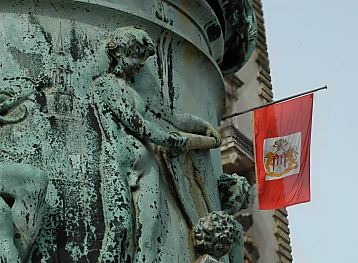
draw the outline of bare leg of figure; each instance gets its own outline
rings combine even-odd
[[[107,155],[105,157],[101,162],[102,189],[101,190],[102,194],[103,210],[105,225],[105,232],[99,259],[99,263],[126,262],[131,262],[130,258],[131,252],[130,244],[132,227],[131,220],[131,203],[129,189],[127,182],[118,166],[118,163],[113,159],[113,155],[108,154],[108,151],[102,153]]]
[[[158,249],[160,246],[160,234],[161,230],[160,215],[161,200],[159,180],[159,168],[154,157],[152,159],[146,162],[148,169],[146,173],[139,179],[137,190],[133,192],[133,200],[136,213],[136,249],[133,263],[134,262],[138,263],[140,262],[151,263],[158,262],[162,253]]]

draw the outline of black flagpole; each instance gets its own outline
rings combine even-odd
[[[222,120],[226,120],[226,119],[241,115],[252,111],[258,109],[271,105],[285,101],[292,99],[312,93],[325,89],[327,89],[327,86],[326,86],[315,89],[295,95],[285,98],[279,100],[263,105],[252,108],[241,112],[234,113],[230,115],[226,116],[224,116]]]

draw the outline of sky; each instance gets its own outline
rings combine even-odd
[[[315,93],[313,120],[311,152],[311,202],[294,206],[288,208],[294,263],[317,263],[358,262],[358,174],[356,164],[358,167],[358,88],[356,84],[358,80],[358,0],[263,0],[264,12],[274,96],[274,100],[326,85],[329,89]]]

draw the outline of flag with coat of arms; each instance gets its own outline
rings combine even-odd
[[[310,149],[312,118],[313,98],[313,92],[311,94],[280,103],[274,104],[258,109],[254,111],[254,138],[257,182],[258,190],[259,208],[263,210],[268,210],[282,208],[296,204],[310,201]]]

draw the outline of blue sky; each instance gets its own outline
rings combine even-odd
[[[358,89],[357,85],[358,79],[358,0],[263,0],[271,69],[275,99],[285,97],[324,85],[328,85],[328,91],[318,92],[315,97],[311,152],[311,178],[312,202],[288,208],[294,259],[294,263],[318,263],[357,262],[358,228],[358,174],[356,164],[358,167]]]

